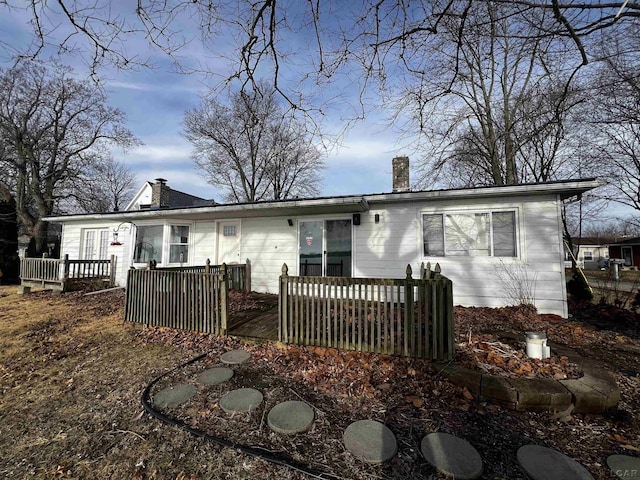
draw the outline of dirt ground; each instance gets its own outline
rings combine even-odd
[[[338,478],[443,478],[419,456],[420,438],[433,431],[445,431],[465,438],[478,449],[485,463],[484,479],[525,479],[515,459],[518,447],[531,443],[557,448],[583,464],[597,478],[614,478],[604,463],[610,453],[640,455],[640,341],[636,316],[600,306],[572,306],[573,320],[561,321],[524,309],[456,309],[457,342],[498,329],[520,333],[532,329],[544,329],[551,340],[571,346],[583,355],[597,359],[613,373],[623,394],[619,409],[606,416],[571,415],[560,418],[549,413],[519,413],[469,400],[468,393],[444,380],[429,362],[322,349],[289,347],[263,343],[250,343],[168,330],[143,330],[122,322],[123,292],[84,296],[79,292],[57,295],[45,292],[18,297],[14,287],[0,287],[0,478],[269,479],[308,478],[300,473],[208,442],[150,417],[143,411],[139,396],[150,381],[199,354],[208,353],[201,361],[172,373],[157,384],[152,393],[170,384],[191,380],[199,371],[217,364],[219,354],[231,348],[244,347],[253,354],[252,362],[239,368],[232,382],[237,386],[254,386],[265,393],[265,406],[250,415],[230,417],[218,410],[217,399],[223,392],[221,386],[205,389],[189,404],[165,412],[209,434],[254,447]],[[399,455],[383,466],[371,466],[358,461],[345,451],[340,434],[350,422],[366,418],[384,421],[398,437]],[[317,417],[310,432],[289,437],[270,433],[264,414],[278,401],[303,399],[313,406]]]

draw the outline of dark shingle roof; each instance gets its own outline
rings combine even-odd
[[[170,188],[169,201],[170,207],[184,207],[207,206],[211,206],[216,204],[215,200],[209,200],[189,194],[179,191]]]

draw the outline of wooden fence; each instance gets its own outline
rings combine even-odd
[[[228,288],[234,290],[251,291],[251,264],[248,258],[245,264],[232,264],[226,265]],[[148,268],[160,271],[174,271],[194,273],[210,273],[217,274],[221,272],[222,265],[211,265],[208,258],[206,264],[197,266],[157,267],[155,263],[149,261]]]
[[[125,321],[145,324],[151,326],[175,328],[213,334],[227,335],[228,303],[228,285],[226,268],[223,263],[219,273],[190,272],[162,269],[130,269],[128,275],[125,310]]]
[[[63,290],[67,290],[70,284],[75,281],[88,279],[104,281],[109,286],[115,285],[115,272],[116,258],[112,255],[110,259],[100,260],[71,260],[67,254],[63,259],[39,258],[21,258],[20,275],[22,285],[36,285]]]
[[[439,265],[432,271],[429,264],[421,267],[420,278],[413,279],[411,267],[407,267],[406,279],[394,279],[288,276],[288,269],[285,263],[280,280],[279,317],[279,335],[282,342],[303,345],[309,345],[439,360],[451,360],[454,352],[452,281],[441,275]]]

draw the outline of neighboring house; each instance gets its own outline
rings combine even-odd
[[[80,259],[97,248],[96,238],[110,238],[100,256],[116,255],[117,259],[117,283],[125,284],[129,266],[141,267],[153,259],[160,265],[203,265],[208,258],[215,264],[251,261],[252,287],[256,291],[277,293],[282,265],[287,263],[290,275],[313,275],[394,278],[405,278],[408,263],[417,277],[421,262],[440,263],[443,273],[453,281],[454,302],[461,305],[494,307],[517,303],[509,291],[519,280],[535,287],[535,303],[540,312],[567,315],[562,242],[561,201],[599,186],[600,182],[593,179],[477,188],[424,191],[409,191],[409,158],[401,157],[393,161],[393,193],[354,195],[248,203],[182,207],[163,205],[165,181],[147,185],[125,212],[51,217],[46,220],[63,224],[62,253]],[[154,197],[147,194],[154,187],[159,191]]]
[[[624,266],[629,267],[635,267],[640,266],[640,237],[635,237],[613,242],[609,244],[609,255],[611,259],[620,259],[624,260]]]
[[[573,239],[574,255],[580,267],[586,269],[597,269],[605,267],[605,261],[609,259],[609,250],[608,245],[616,239],[604,237],[583,237]],[[571,267],[571,258],[569,253],[566,249],[565,244],[565,267]]]

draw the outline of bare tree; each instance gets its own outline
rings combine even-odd
[[[124,116],[122,112],[106,105],[107,100],[103,93],[89,82],[75,80],[70,69],[57,66],[48,68],[36,63],[28,62],[0,72],[0,171],[6,172],[0,177],[0,192],[15,200],[18,219],[22,233],[30,235],[35,241],[37,252],[42,252],[46,235],[46,225],[42,218],[55,212],[58,201],[67,196],[73,183],[85,170],[107,154],[107,147],[113,145],[125,147],[136,144],[136,140],[124,126]]]
[[[201,106],[187,112],[184,121],[184,135],[194,146],[194,159],[196,164],[206,175],[208,182],[223,189],[228,200],[239,202],[248,202],[314,195],[319,192],[320,176],[323,165],[322,156],[303,126],[299,123],[278,104],[275,91],[265,84],[261,84],[262,89],[248,93],[243,91],[231,95],[227,104],[214,99],[204,100]]]
[[[598,95],[594,97],[590,114],[592,129],[592,141],[589,153],[592,159],[601,165],[609,181],[610,199],[634,209],[640,212],[640,55],[632,49],[627,49],[631,54],[622,53],[617,45],[617,54],[607,56],[601,68],[597,91]],[[640,38],[633,39],[630,35],[627,40],[633,45],[640,46]]]
[[[74,183],[73,189],[70,193],[72,201],[80,211],[91,213],[100,213],[120,210],[129,202],[136,192],[137,182],[136,176],[126,164],[115,160],[111,157],[107,157],[91,165],[77,177]]]
[[[176,53],[197,39],[216,57],[221,57],[219,39],[232,40],[233,54],[226,59],[234,61],[228,78],[239,78],[244,86],[256,84],[255,72],[270,73],[272,86],[298,108],[301,100],[292,96],[293,90],[284,87],[283,72],[291,73],[291,66],[310,82],[326,81],[353,69],[353,63],[360,64],[365,68],[360,75],[360,87],[366,89],[374,77],[383,82],[401,72],[428,71],[428,59],[423,59],[425,42],[437,42],[447,20],[458,19],[460,40],[464,39],[468,31],[483,25],[485,19],[471,16],[472,9],[479,5],[509,6],[512,19],[528,27],[519,33],[519,38],[535,42],[550,38],[564,40],[580,65],[590,61],[590,41],[602,32],[615,32],[621,26],[632,24],[640,15],[640,3],[630,0],[581,2],[554,0],[435,0],[427,2],[407,2],[396,0],[367,0],[352,4],[334,1],[287,2],[271,0],[224,2],[212,0],[187,1],[179,0],[143,0],[115,9],[107,1],[59,0],[55,2],[0,0],[0,6],[9,12],[16,10],[29,16],[34,40],[26,50],[17,53],[31,58],[52,51],[82,56],[95,73],[105,62],[122,69],[151,64],[149,58],[130,48],[134,39],[143,40],[181,63]],[[294,51],[288,46],[291,34],[308,38],[308,49]],[[452,63],[449,74],[451,82],[458,76],[457,63]],[[463,57],[465,45],[461,40],[456,47],[456,58]],[[199,28],[188,29],[182,28],[187,21],[196,23]]]

